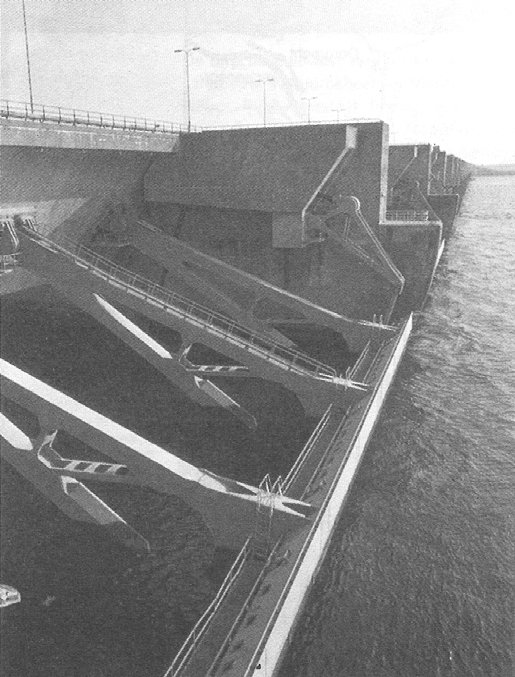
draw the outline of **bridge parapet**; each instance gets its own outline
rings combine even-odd
[[[177,123],[73,109],[41,105],[33,105],[2,100],[0,104],[0,115],[2,126],[2,145],[15,146],[31,146],[61,148],[131,150],[155,152],[172,152],[178,140],[180,133],[188,131],[186,127]]]

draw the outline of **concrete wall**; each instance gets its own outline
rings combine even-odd
[[[357,135],[355,148],[351,152],[348,157],[343,160],[342,167],[335,170],[333,176],[321,190],[322,195],[331,197],[336,201],[350,195],[357,197],[360,201],[362,213],[369,224],[374,227],[385,218],[387,198],[388,164],[388,126],[382,123],[365,125],[357,125]]]
[[[359,261],[355,256],[333,241],[314,243],[301,248],[279,248],[273,246],[272,215],[262,212],[193,207],[182,209],[182,225],[180,229],[163,218],[161,223],[157,220],[164,205],[152,205],[149,214],[152,221],[158,225],[163,225],[165,231],[178,237],[194,247],[271,283],[314,302],[348,316],[371,320],[374,314],[386,314],[386,309],[391,301],[391,290],[380,275]]]
[[[390,192],[394,189],[396,183],[403,179],[413,179],[419,182],[421,192],[426,196],[429,192],[431,157],[432,148],[430,144],[420,145],[406,144],[408,145],[394,145],[389,147],[388,188]]]
[[[56,229],[64,231],[71,237],[79,236],[91,228],[110,202],[122,202],[139,211],[143,210],[143,176],[153,158],[154,154],[125,151],[69,149],[10,146],[3,146],[1,158],[1,192],[2,206],[23,205],[35,208],[38,224],[45,233]]]
[[[437,146],[434,146],[432,150],[431,159],[430,181],[429,190],[429,194],[440,195],[445,194],[445,175],[447,163],[447,154]]]
[[[272,281],[277,280],[276,262],[272,250],[272,214],[265,212],[222,209],[210,207],[181,207],[174,205],[169,212],[163,204],[148,206],[150,219],[166,232],[179,238],[198,249],[261,277],[265,276]],[[176,216],[174,220],[170,216]]]
[[[459,172],[459,159],[453,155],[449,155],[445,174],[445,185],[447,189],[454,189],[458,185],[460,181]]]
[[[442,225],[438,222],[416,226],[412,224],[401,226],[381,226],[381,240],[393,262],[404,276],[405,280],[404,288],[396,304],[392,320],[397,322],[412,312],[420,309],[429,290],[438,255],[442,231]]]
[[[304,246],[293,230],[297,227],[301,236],[301,211],[319,187],[346,147],[345,125],[212,131],[186,137],[177,154],[156,157],[145,178],[145,189],[149,218],[164,230],[203,251],[301,296],[349,316],[370,319],[375,314],[385,314],[391,297],[379,275],[357,261],[356,257],[331,241]],[[351,194],[359,197],[364,217],[373,227],[384,217],[387,196],[388,128],[384,123],[357,124],[356,147],[343,158],[342,167],[322,189],[324,194],[334,198]],[[278,238],[277,224],[286,220],[288,241]]]
[[[148,202],[249,211],[260,211],[280,213],[300,213],[343,151],[346,143],[346,125],[313,125],[311,126],[209,131],[183,138],[178,154],[156,158],[145,179],[145,197]],[[372,225],[380,220],[381,211],[385,209],[387,174],[387,127],[382,122],[357,125],[357,145],[334,187],[344,195],[354,195],[360,199],[364,216]]]
[[[235,209],[269,211],[300,211],[345,147],[346,125],[307,126],[206,131],[182,138],[178,155],[156,159],[146,178],[145,187],[147,200],[154,202],[177,202],[190,205]]]
[[[19,205],[36,206],[38,221],[46,231],[76,215],[79,220],[88,219],[95,211],[95,204],[105,199],[124,202],[141,210],[145,200],[153,203],[149,212],[166,228],[196,229],[202,220],[205,232],[212,226],[220,229],[225,219],[228,232],[234,229],[235,218],[241,215],[240,225],[257,228],[257,221],[269,222],[272,212],[287,213],[290,206],[298,215],[345,147],[346,125],[332,125],[270,129],[212,131],[183,137],[176,161],[175,153],[157,154],[145,152],[60,147],[70,135],[79,146],[82,132],[31,122],[20,128],[20,137],[16,136],[14,123],[5,122],[2,139],[2,206]],[[360,199],[364,216],[372,224],[377,222],[385,206],[386,180],[386,127],[381,123],[359,125],[357,147],[334,186],[334,192],[356,195]],[[161,198],[167,190],[185,189],[197,191],[194,202],[167,202],[168,208],[152,199],[157,192]],[[106,131],[87,129],[86,134],[93,135],[100,146]],[[181,204],[187,207],[189,223],[185,223]],[[268,212],[269,216],[257,218],[252,212]],[[143,175],[150,166],[145,181],[145,195],[143,195]],[[128,134],[121,129],[111,134]],[[251,208],[253,204],[260,204],[260,210]],[[273,167],[267,161],[271,156],[274,160]],[[192,207],[199,207],[197,214],[193,214]],[[206,207],[215,208],[207,214]],[[221,194],[217,186],[225,187]]]
[[[96,126],[76,125],[65,123],[39,122],[32,120],[15,119],[9,120],[3,119],[1,125],[1,141],[3,146],[25,146],[55,148],[68,148],[98,150],[123,150],[153,152],[172,152],[178,142],[179,133],[146,132],[130,130]]]
[[[7,146],[2,149],[2,206],[14,205],[35,206],[39,228],[44,232],[62,232],[73,239],[86,241],[105,216],[108,205],[123,203],[134,214],[151,220],[167,232],[210,254],[286,289],[352,317],[371,319],[374,314],[385,314],[390,300],[378,275],[334,243],[313,244],[294,250],[273,245],[273,211],[247,208],[265,189],[272,192],[272,206],[297,204],[299,213],[343,151],[346,141],[345,124],[288,128],[209,132],[182,137],[178,153],[160,154],[125,151]],[[387,129],[383,122],[358,125],[357,144],[331,188],[334,194],[354,194],[360,199],[364,216],[373,225],[378,221],[386,201]],[[216,193],[235,204],[233,208],[152,200],[155,195],[164,200],[171,189],[198,188],[190,183],[197,178],[211,183],[233,181],[226,192]],[[256,180],[263,190],[249,193],[237,188],[240,177],[249,186]],[[265,159],[274,153],[275,170],[282,180],[277,184],[270,182],[271,168]],[[141,267],[148,276],[149,262],[141,260]],[[209,149],[214,153],[207,158],[204,154]],[[189,151],[195,146],[198,150],[190,156]]]
[[[474,171],[474,165],[466,162],[460,158],[449,154],[446,166],[445,177],[445,185],[447,193],[452,192],[462,195],[468,179]]]
[[[427,196],[427,199],[432,208],[442,222],[443,226],[443,237],[447,239],[451,231],[459,206],[459,195],[455,194],[448,194],[446,195],[431,195]]]
[[[388,181],[389,197],[391,198],[396,183],[406,179],[415,180],[419,182],[421,192],[425,195],[431,194],[440,195],[451,192],[458,193],[458,188],[473,170],[473,165],[465,162],[456,156],[448,154],[437,146],[426,145],[406,145],[392,145],[389,150],[389,160]]]

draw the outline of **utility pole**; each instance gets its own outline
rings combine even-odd
[[[26,56],[28,75],[29,92],[31,112],[33,113],[34,111],[33,95],[31,73],[30,61],[29,48],[26,15],[25,0],[22,0],[22,6],[24,27],[25,43],[26,52]]]
[[[301,100],[306,101],[307,101],[308,106],[307,107],[307,121],[309,125],[311,121],[310,111],[311,103],[311,101],[317,98],[316,96],[311,96],[313,97],[302,97]]]
[[[266,126],[266,86],[268,82],[273,82],[275,78],[268,78],[266,79],[257,79],[256,82],[264,84],[263,85],[263,126]]]
[[[187,127],[187,131],[190,132],[191,128],[191,109],[190,88],[189,65],[189,56],[190,52],[199,50],[199,47],[193,47],[188,49],[177,49],[173,51],[176,53],[184,53],[185,55],[186,78],[187,98],[187,116],[188,120]]]

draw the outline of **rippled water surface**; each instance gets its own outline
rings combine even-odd
[[[281,672],[281,677],[490,677],[514,676],[515,452],[515,176],[476,177],[469,186],[433,288],[432,297],[419,321],[361,470]]]

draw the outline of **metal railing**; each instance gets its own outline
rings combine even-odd
[[[281,485],[281,492],[286,493],[298,475],[305,461],[318,441],[328,422],[333,405],[331,404],[321,418],[316,427],[313,431],[308,441],[297,458]]]
[[[235,560],[216,595],[204,613],[195,625],[186,639],[164,676],[165,677],[177,677],[191,656],[215,615],[226,598],[233,584],[238,577],[250,556],[252,551],[250,545],[251,540],[249,537]]]
[[[262,124],[248,124],[211,126],[203,127],[192,125],[188,131],[188,125],[166,121],[120,115],[40,104],[32,104],[25,102],[13,102],[6,100],[0,100],[0,117],[62,124],[81,125],[123,130],[158,133],[197,132],[213,130],[252,129],[263,128]],[[267,123],[266,128],[273,127],[283,127],[329,125],[341,125],[361,123],[378,123],[381,119],[371,118],[357,118],[339,121],[332,120],[312,121],[291,121]]]
[[[245,617],[250,609],[260,590],[263,581],[270,569],[273,569],[273,565],[276,559],[276,555],[281,543],[280,539],[275,544],[270,553],[253,586],[246,600],[236,618],[220,648],[205,677],[210,677],[216,671],[226,655],[226,649],[241,626]]]
[[[224,316],[161,286],[139,275],[116,264],[110,260],[63,235],[48,237],[29,229],[24,229],[27,236],[47,248],[73,259],[78,265],[91,270],[95,274],[109,278],[124,287],[142,295],[146,301],[161,305],[168,311],[178,316],[183,320],[217,335],[272,363],[280,368],[327,382],[334,382],[338,375],[335,369],[316,360],[301,352],[283,345],[266,336],[253,331]]]
[[[332,494],[332,490],[339,478],[343,463],[347,458],[363,426],[364,414],[359,425],[353,433],[351,442],[347,447],[347,452],[340,466],[340,470],[333,479],[332,484],[323,501],[314,523],[297,559],[296,563],[278,600],[271,618],[253,656],[257,656],[266,642],[282,604],[292,585],[303,557],[309,548],[314,537]],[[207,675],[212,675],[218,668],[227,654],[228,647],[240,628],[275,560],[280,543],[277,542],[256,580],[251,591],[236,618],[232,626],[209,669]],[[189,647],[193,640],[191,636],[185,642],[189,644],[182,649],[179,654],[185,658],[175,660],[173,666],[166,672],[165,677],[178,677],[179,673],[192,651]],[[382,365],[381,376],[385,373],[406,330],[406,323],[395,340],[395,346],[387,362]],[[225,581],[231,581],[227,586],[223,585],[224,590],[223,598],[227,597],[227,591],[237,576],[236,570],[241,571],[240,565],[235,562]],[[327,446],[325,457],[332,449],[345,425],[345,421],[341,421]],[[318,436],[325,424],[324,420],[330,415],[330,406],[319,423],[306,447],[310,446],[311,438]],[[210,613],[211,605],[203,615],[210,619],[214,616]],[[220,590],[220,603],[216,605],[217,610],[222,602],[222,594]],[[372,397],[367,405],[366,410],[370,409]],[[171,671],[174,664],[177,666],[175,672]],[[288,479],[281,485],[284,487]],[[215,606],[215,600],[211,606]],[[201,624],[202,618],[197,624]],[[248,668],[245,674],[249,674]]]
[[[350,376],[353,378],[358,374],[361,367],[364,363],[368,357],[371,349],[371,341],[369,340],[365,346],[358,359],[350,371]],[[375,315],[374,318],[375,321]]]
[[[0,274],[3,274],[7,272],[10,272],[19,265],[19,252],[8,254],[0,255]]]
[[[187,125],[165,121],[104,113],[36,104],[32,106],[28,103],[0,100],[0,117],[8,119],[15,119],[32,120],[40,122],[51,122],[62,124],[85,126],[132,131],[169,134],[188,131]],[[200,131],[199,127],[192,127],[190,131]]]
[[[406,222],[425,221],[429,221],[429,212],[426,210],[419,211],[409,210],[387,210],[386,215],[386,221],[401,221]]]
[[[334,120],[301,121],[267,122],[265,126],[261,123],[246,124],[207,126],[201,127],[202,131],[217,130],[250,129],[287,127],[304,126],[310,126],[314,127],[322,125],[335,125],[362,124],[376,123],[383,122],[378,118],[353,118],[338,121]]]
[[[266,643],[281,608],[292,586],[302,562],[317,532],[318,528],[333,494],[335,488],[339,481],[347,460],[361,432],[367,415],[372,405],[375,395],[379,389],[383,378],[396,354],[399,345],[405,338],[406,331],[411,331],[412,315],[403,324],[393,344],[389,357],[381,366],[380,375],[374,392],[367,402],[365,409],[361,416],[359,424],[353,432],[351,440],[346,446],[346,453],[340,464],[339,470],[333,478],[330,486],[318,511],[307,538],[303,544],[294,566],[277,602],[273,613],[254,653],[254,658],[259,655]],[[341,424],[327,447],[326,456],[337,441],[342,427]],[[249,677],[251,670],[252,662],[243,677]]]

